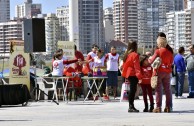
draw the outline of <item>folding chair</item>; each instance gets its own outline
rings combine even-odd
[[[58,102],[58,98],[57,93],[56,86],[55,82],[49,82],[45,80],[45,79],[41,77],[36,77],[38,78],[35,78],[36,83],[39,85],[39,89],[40,89],[46,93],[48,95],[49,90],[50,91],[54,91],[53,98],[52,98],[53,100],[55,95],[55,97],[57,102]],[[48,99],[48,97],[49,96],[44,95],[44,99]],[[39,90],[38,99],[39,101],[40,98],[40,92]],[[52,87],[46,87],[45,84],[47,84],[51,86]]]

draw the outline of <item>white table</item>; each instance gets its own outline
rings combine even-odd
[[[90,93],[93,95],[94,102],[95,102],[96,96],[99,95],[99,97],[103,103],[103,100],[101,96],[99,91],[104,81],[104,79],[109,78],[105,76],[106,77],[90,77],[86,76],[81,78],[82,80],[86,80],[87,82],[87,84],[89,88],[89,90],[84,100],[84,102],[87,100]],[[93,86],[95,87],[97,91],[95,95],[92,90]],[[97,86],[96,80],[101,80],[101,81],[98,87],[98,84]],[[92,84],[90,84],[90,80],[93,80]]]
[[[71,76],[67,76],[61,77],[54,76],[52,77],[42,77],[45,78],[49,78],[53,80],[55,83],[57,88],[57,82],[60,80],[62,80],[62,86],[64,94],[63,92],[64,97],[63,95],[63,101],[65,97],[65,100],[68,104],[67,96],[66,92],[68,84],[70,78],[75,78]],[[64,84],[64,78],[66,80],[65,87]]]

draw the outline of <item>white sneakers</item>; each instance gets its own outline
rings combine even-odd
[[[175,99],[186,99],[186,97],[182,96],[177,96],[179,97],[175,97]]]

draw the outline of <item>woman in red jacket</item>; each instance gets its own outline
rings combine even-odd
[[[157,41],[158,49],[156,49],[154,55],[149,59],[149,63],[153,63],[156,58],[159,57],[161,58],[161,64],[157,70],[156,69],[158,76],[158,81],[157,86],[155,90],[156,100],[156,107],[153,111],[153,112],[158,113],[162,112],[161,111],[162,101],[162,87],[164,87],[166,98],[166,106],[164,110],[164,112],[170,112],[171,97],[170,80],[170,75],[172,71],[173,55],[173,54],[167,47],[166,49],[167,43],[167,42],[166,38],[162,37],[158,37]],[[155,71],[154,73],[156,73]]]
[[[137,53],[137,45],[136,41],[132,41],[132,42],[128,44],[128,48],[124,56],[123,61],[123,67],[122,76],[126,78],[128,78],[128,79],[130,83],[129,101],[129,107],[128,112],[139,112],[139,110],[138,110],[134,107],[134,103],[135,93],[137,89],[138,80],[141,80],[142,75],[141,74],[140,66],[139,55]]]

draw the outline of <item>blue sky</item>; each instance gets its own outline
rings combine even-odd
[[[51,13],[51,12],[55,13],[56,8],[59,7],[63,6],[68,4],[68,0],[33,0],[33,3],[41,3],[42,5],[42,9],[43,13]],[[11,14],[10,12],[12,18],[13,16],[14,18],[15,12],[15,5],[21,4],[25,1],[23,0],[10,0],[11,6],[10,4]],[[113,0],[104,0],[104,8],[107,7],[112,7]]]

